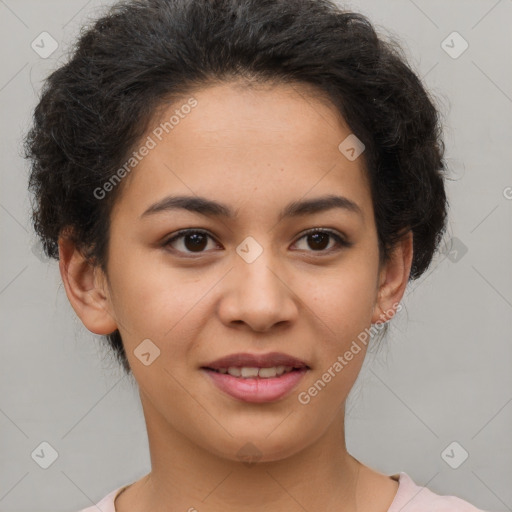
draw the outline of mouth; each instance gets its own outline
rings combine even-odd
[[[200,368],[209,378],[210,382],[223,392],[231,397],[241,401],[258,403],[271,402],[281,399],[288,395],[311,369],[305,362],[285,354],[277,353],[271,353],[266,355],[236,354],[219,359]]]
[[[280,377],[285,374],[295,371],[299,371],[305,368],[309,370],[309,367],[296,367],[280,365],[279,366],[267,367],[238,367],[234,366],[226,368],[216,368],[202,367],[203,369],[222,374],[228,374],[234,377],[246,379],[255,378],[266,379]]]

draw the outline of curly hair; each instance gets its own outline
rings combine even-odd
[[[327,98],[365,146],[364,160],[373,202],[381,262],[386,260],[394,246],[411,229],[413,236],[413,259],[409,279],[416,279],[427,269],[446,229],[447,205],[443,178],[446,170],[439,112],[416,74],[412,71],[398,42],[379,36],[369,20],[360,13],[347,12],[331,0],[128,0],[117,3],[102,17],[83,29],[66,64],[58,68],[45,81],[39,102],[34,111],[33,123],[24,141],[25,156],[31,163],[28,189],[33,193],[32,222],[47,257],[59,259],[58,238],[65,232],[89,261],[107,271],[110,212],[122,189],[120,185],[100,200],[93,191],[111,179],[144,134],[159,108],[207,85],[243,80],[248,85],[259,83],[294,84],[312,86],[320,98]],[[130,371],[119,330],[105,337],[126,371]]]

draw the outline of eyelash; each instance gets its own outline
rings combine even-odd
[[[314,251],[312,250],[307,252],[319,253],[325,255],[329,254],[333,251],[337,251],[342,249],[351,247],[353,243],[346,240],[341,236],[335,232],[331,230],[319,228],[313,228],[303,233],[296,241],[300,240],[310,235],[320,233],[326,234],[335,239],[337,246],[336,248]],[[205,235],[215,241],[215,238],[206,231],[199,229],[183,229],[162,244],[165,249],[178,239],[186,237],[187,235],[200,233]],[[195,254],[199,255],[208,251],[200,251],[196,253],[192,252],[187,252],[184,254]],[[179,253],[183,253],[183,251],[179,251],[173,250]],[[190,256],[193,258],[196,256]]]

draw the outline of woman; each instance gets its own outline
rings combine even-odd
[[[443,145],[437,109],[398,47],[379,38],[365,16],[343,10],[326,0],[134,0],[119,4],[81,35],[72,58],[48,78],[25,146],[33,165],[29,185],[36,198],[32,219],[48,255],[57,259],[69,301],[86,328],[105,337],[125,369],[138,383],[148,434],[152,469],[146,477],[111,492],[88,511],[234,510],[477,511],[470,503],[421,488],[404,472],[389,477],[364,465],[346,451],[344,423],[345,402],[362,366],[370,332],[383,328],[398,310],[408,281],[418,278],[428,267],[445,229],[447,206],[444,184]]]

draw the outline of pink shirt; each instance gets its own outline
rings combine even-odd
[[[399,482],[398,491],[387,512],[486,512],[478,509],[469,503],[455,496],[442,496],[434,493],[427,488],[418,486],[404,471],[391,477]],[[82,510],[80,512],[115,512],[114,501],[115,497],[128,487],[128,485],[119,488],[111,492],[95,505]]]

